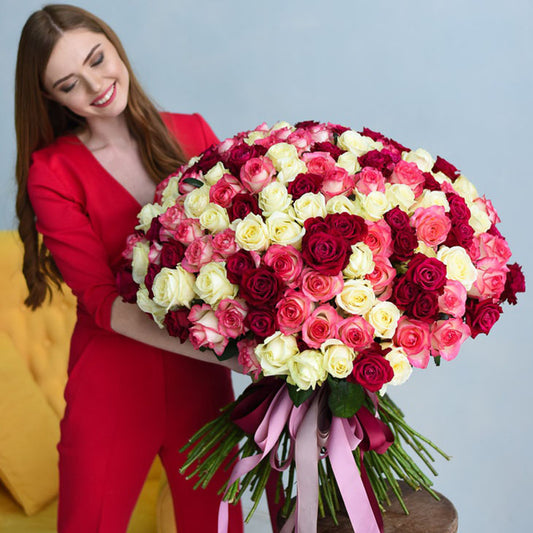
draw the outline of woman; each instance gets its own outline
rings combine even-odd
[[[115,276],[127,236],[133,231],[140,205],[152,200],[156,185],[182,163],[217,140],[200,115],[159,114],[139,86],[117,36],[104,22],[78,7],[51,4],[31,15],[22,31],[17,59],[15,111],[18,155],[17,162],[19,232],[25,247],[23,268],[29,290],[26,304],[34,309],[42,303],[51,287],[64,279],[78,298],[78,316],[71,343],[68,383],[65,392],[67,407],[61,424],[58,532],[124,532],[143,482],[156,454],[161,457],[172,491],[178,532],[215,532],[221,477],[206,490],[196,490],[177,471],[183,459],[177,452],[191,434],[218,413],[218,409],[232,399],[229,367],[237,364],[232,361],[215,365],[212,354],[195,351],[189,343],[180,344],[159,328],[134,305],[123,302],[116,291]],[[233,508],[232,532],[242,532],[241,510]]]

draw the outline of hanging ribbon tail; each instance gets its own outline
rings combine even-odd
[[[380,533],[384,533],[384,528],[383,517],[378,502],[364,466],[364,453],[360,448],[360,468],[361,478],[364,486],[372,509],[374,514],[375,519],[379,529]]]
[[[280,481],[281,473],[275,470],[272,470],[269,476],[265,489],[270,519],[273,533],[279,533],[278,516],[284,504],[285,498],[282,490],[279,491],[279,497],[276,503],[276,496],[278,484]]]
[[[360,446],[363,451],[367,451],[372,450],[380,454],[384,453],[394,441],[394,436],[390,428],[369,411],[366,407],[361,407],[357,412],[356,416],[360,423],[364,432],[364,436]]]
[[[354,442],[354,431],[347,419],[337,417],[333,417],[330,429],[328,444],[328,456],[351,523],[355,532],[362,533],[383,533],[376,520],[368,495],[352,452],[356,448],[349,445]],[[362,439],[358,437],[356,447]]]

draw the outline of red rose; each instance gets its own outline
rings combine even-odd
[[[146,233],[146,238],[151,241],[159,241],[160,239],[160,231],[162,227],[162,225],[158,218],[159,217],[154,217],[151,222],[150,228],[149,229]]]
[[[283,283],[279,277],[272,268],[265,266],[259,266],[258,268],[246,270],[243,274],[239,283],[240,289],[239,295],[248,303],[253,306],[263,306],[270,305],[274,306],[280,298],[283,288]]]
[[[347,240],[340,236],[332,233],[330,229],[329,232],[325,231],[314,231],[313,233],[304,235],[302,242],[302,257],[307,264],[322,274],[335,276],[348,265],[351,249]]]
[[[196,172],[201,171],[205,173],[222,160],[220,156],[214,146],[212,146],[206,150],[201,157],[201,159],[192,166],[189,170],[192,172]]]
[[[509,271],[507,273],[506,281],[504,290],[501,296],[501,301],[507,301],[511,304],[515,305],[517,303],[516,292],[525,292],[526,289],[525,284],[525,278],[519,265],[515,263],[513,264],[508,264]]]
[[[322,217],[313,217],[305,220],[304,225],[306,235],[310,235],[316,232],[330,232],[330,226],[326,223]]]
[[[177,241],[169,241],[164,243],[161,252],[160,259],[161,267],[175,268],[177,264],[181,262],[184,257],[185,253],[185,246],[181,242]]]
[[[181,343],[185,342],[188,338],[189,329],[191,324],[187,317],[189,313],[189,309],[179,309],[177,310],[167,312],[164,319],[164,324],[169,334],[169,335],[180,338]]]
[[[368,233],[368,228],[363,217],[347,213],[336,213],[334,214],[328,214],[325,218],[325,223],[329,225],[334,231],[344,238],[351,244],[363,241]]]
[[[424,183],[423,188],[432,191],[440,191],[441,187],[434,177],[430,172],[424,172],[423,175],[425,180]]]
[[[160,264],[150,263],[148,267],[148,270],[144,280],[146,288],[148,289],[150,298],[153,298],[153,294],[152,289],[153,283],[155,276],[159,273],[162,268]]]
[[[293,200],[297,200],[306,193],[319,193],[323,181],[323,177],[317,174],[309,173],[302,173],[297,175],[295,179],[289,183],[288,188],[287,186],[288,193],[292,195]]]
[[[245,250],[240,250],[228,257],[226,261],[226,268],[228,280],[232,283],[237,284],[239,283],[244,273],[248,270],[256,268],[256,263],[251,253]]]
[[[434,292],[421,292],[414,301],[407,309],[406,312],[408,316],[428,322],[432,322],[437,318],[439,310],[438,305],[438,294]]]
[[[350,129],[341,125],[335,124],[328,124],[328,127],[332,132],[333,133],[339,136],[346,131],[347,131]]]
[[[453,181],[459,176],[460,172],[456,167],[444,159],[439,156],[438,155],[436,161],[432,169],[432,172],[436,173],[440,171],[448,177]]]
[[[468,250],[472,244],[474,235],[474,231],[468,222],[460,222],[457,224],[453,224],[444,244],[449,247],[459,245]]]
[[[386,178],[390,177],[395,166],[395,163],[400,159],[395,154],[385,149],[381,150],[372,150],[357,158],[362,168],[368,166],[379,169]]]
[[[245,143],[235,146],[226,153],[225,165],[232,174],[239,177],[240,169],[249,159],[260,156],[265,154],[267,150],[262,146],[255,144],[252,147]]]
[[[395,207],[387,212],[384,216],[386,221],[394,232],[403,230],[409,227],[409,216],[402,210],[398,207]]]
[[[418,296],[420,292],[420,288],[416,284],[409,280],[408,276],[402,276],[398,280],[394,286],[393,291],[392,299],[394,303],[398,306],[403,309],[407,308],[410,304],[414,302]]]
[[[446,275],[446,266],[439,260],[435,258],[425,256],[424,254],[416,254],[410,263],[406,275],[409,279],[423,290],[432,291],[440,291],[444,286],[447,280]]]
[[[269,337],[270,335],[274,334],[277,329],[276,316],[275,309],[268,307],[251,307],[249,310],[244,323],[247,328],[258,337],[263,338]]]
[[[393,238],[393,252],[391,256],[391,260],[401,262],[406,261],[413,257],[415,248],[418,246],[418,240],[414,228],[406,227],[403,229],[395,232]]]
[[[460,195],[453,193],[448,193],[446,195],[450,208],[448,215],[453,225],[461,222],[468,222],[471,216],[471,213],[465,201]]]
[[[261,214],[256,197],[246,193],[240,193],[233,196],[232,205],[227,209],[229,218],[232,222],[237,219],[243,219],[250,213]]]
[[[138,288],[137,284],[133,280],[131,267],[125,267],[119,269],[116,274],[116,282],[119,293],[124,301],[130,303],[136,303],[136,296]]]
[[[339,148],[333,144],[329,142],[322,142],[318,143],[315,143],[312,147],[310,151],[313,152],[319,151],[320,152],[325,152],[329,153],[334,160],[337,161],[339,157],[344,151]]]
[[[468,299],[466,306],[466,323],[470,326],[472,339],[481,333],[488,334],[502,312],[501,306],[489,299],[480,301],[473,299]]]
[[[364,127],[362,131],[358,133],[364,136],[368,137],[375,141],[379,141],[386,140],[386,138],[382,133],[374,131],[366,127]]]
[[[381,355],[373,354],[364,354],[365,350],[356,358],[351,375],[347,378],[349,382],[354,382],[358,383],[366,389],[374,393],[383,387],[382,386],[392,380],[394,376],[394,372],[388,360]]]

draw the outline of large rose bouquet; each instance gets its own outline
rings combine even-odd
[[[338,125],[303,122],[293,126],[285,122],[244,132],[208,149],[158,186],[155,202],[142,208],[136,234],[130,237],[124,256],[129,264],[119,275],[124,294],[171,334],[199,349],[212,349],[219,358],[236,357],[255,382],[226,411],[191,440],[189,458],[183,470],[196,466],[192,474],[205,484],[224,462],[236,463],[225,490],[225,500],[238,501],[245,487],[253,487],[253,499],[257,501],[274,469],[290,469],[284,480],[278,475],[278,496],[284,501],[285,516],[295,504],[299,532],[316,529],[316,513],[302,511],[310,506],[336,514],[340,492],[355,530],[363,532],[380,530],[379,505],[386,501],[389,485],[401,499],[396,478],[401,477],[413,486],[430,488],[431,482],[404,449],[408,445],[431,469],[429,447],[439,449],[407,425],[401,412],[385,393],[388,386],[404,384],[414,368],[455,358],[464,340],[489,331],[502,313],[501,302],[516,303],[516,293],[525,289],[520,266],[508,263],[512,252],[495,225],[500,221],[494,207],[452,164],[423,150],[412,150],[367,128],[360,133]],[[296,475],[298,488],[297,504],[290,499]],[[244,440],[237,455],[227,457]]]

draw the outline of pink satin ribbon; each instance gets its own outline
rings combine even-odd
[[[274,395],[261,391],[259,401],[247,398],[249,408],[254,407],[251,412],[240,408],[238,416],[232,417],[239,426],[241,421],[249,429],[256,427],[254,440],[262,452],[239,460],[233,469],[228,483],[228,487],[251,470],[270,454],[270,463],[277,471],[286,468],[294,455],[298,488],[296,510],[287,520],[280,533],[289,533],[295,529],[297,533],[308,533],[316,531],[318,510],[318,464],[321,449],[325,447],[354,531],[358,533],[383,533],[383,526],[373,493],[365,482],[366,472],[361,474],[352,453],[359,445],[362,450],[375,449],[379,454],[386,450],[392,441],[392,435],[385,425],[364,408],[350,419],[333,417],[328,429],[323,417],[325,401],[321,390],[297,408],[289,397],[287,387],[284,383]],[[285,465],[278,465],[277,450],[281,434],[286,424],[291,437],[291,454]],[[218,533],[228,533],[229,502],[220,502]]]

